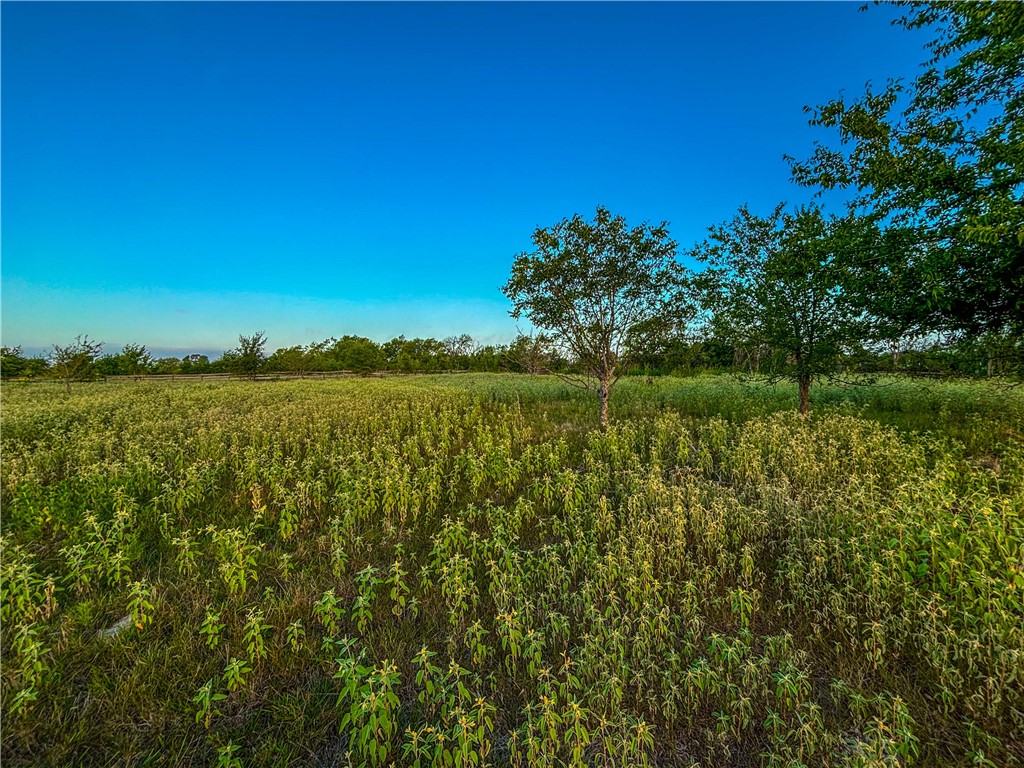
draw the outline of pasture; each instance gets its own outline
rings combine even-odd
[[[795,414],[796,391],[717,378],[624,380],[611,396],[612,427],[598,430],[596,399],[545,376],[470,375],[329,381],[178,383],[4,386],[2,393],[2,736],[4,765],[386,766],[1009,766],[1024,762],[1024,391],[983,384],[888,381],[872,387],[815,387],[810,419]]]

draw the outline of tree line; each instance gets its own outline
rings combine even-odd
[[[521,334],[508,344],[479,344],[469,334],[442,339],[397,337],[382,344],[361,336],[348,335],[306,345],[295,345],[266,354],[263,333],[239,337],[239,346],[211,360],[208,355],[195,353],[177,357],[155,357],[145,345],[127,344],[118,352],[103,354],[103,345],[82,336],[67,345],[55,345],[46,355],[24,355],[19,347],[0,347],[0,374],[4,381],[42,379],[89,381],[115,376],[230,374],[243,377],[264,374],[298,374],[345,371],[363,375],[380,372],[423,373],[454,371],[582,376],[585,372],[578,362],[565,357],[545,334]],[[1013,359],[1021,357],[1020,340],[986,336],[966,339],[922,339],[892,350],[856,348],[835,358],[837,372],[969,377],[1002,377],[1020,375]],[[659,339],[656,345],[629,358],[625,374],[643,376],[684,376],[719,373],[784,378],[790,362],[778,349],[742,347],[712,335],[682,335]]]
[[[381,344],[354,334],[303,345],[296,345],[267,352],[267,335],[262,331],[248,336],[240,334],[238,346],[211,360],[208,355],[196,353],[178,357],[155,357],[145,345],[128,344],[115,354],[103,354],[103,344],[81,335],[68,345],[56,345],[45,355],[27,356],[17,347],[0,349],[0,374],[6,379],[47,377],[83,381],[108,376],[182,375],[227,373],[242,376],[252,376],[263,373],[295,373],[347,371],[362,374],[383,371],[422,373],[456,370],[493,371],[518,370],[515,345],[480,345],[466,334],[442,339],[397,337]]]

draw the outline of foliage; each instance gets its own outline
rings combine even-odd
[[[178,372],[184,374],[199,374],[211,372],[211,364],[209,358],[205,355],[197,353],[192,353],[181,358],[179,362]]]
[[[505,355],[508,367],[511,371],[522,372],[535,376],[544,373],[549,373],[556,368],[558,359],[550,338],[543,334],[526,334],[520,333],[508,346]]]
[[[96,371],[102,375],[142,375],[152,372],[155,368],[156,362],[144,345],[129,344],[124,346],[119,354],[103,356],[96,361]]]
[[[468,334],[462,334],[458,336],[450,336],[445,338],[442,343],[450,359],[454,362],[461,362],[471,356],[476,345],[472,337]]]
[[[28,378],[45,375],[49,365],[45,358],[37,357],[33,358],[25,357],[20,346],[0,348],[0,378],[7,380],[24,377]]]
[[[155,360],[150,372],[155,375],[173,375],[181,372],[181,359],[171,356],[167,356]]]
[[[598,207],[592,223],[577,214],[548,228],[537,228],[532,237],[536,251],[519,254],[513,263],[511,276],[502,290],[513,304],[512,317],[527,317],[587,379],[567,378],[583,388],[592,388],[594,380],[601,405],[601,424],[608,425],[608,404],[611,390],[635,355],[648,348],[685,313],[681,294],[682,270],[674,259],[676,244],[669,236],[666,222],[656,226],[645,223],[630,229],[622,216],[613,216],[605,207]]]
[[[1024,213],[1021,197],[1024,172],[1021,135],[1024,128],[1024,9],[1019,3],[948,3],[899,2],[908,12],[897,22],[908,29],[935,28],[936,38],[927,46],[932,58],[912,85],[890,80],[882,91],[870,90],[853,101],[841,97],[811,110],[811,124],[836,130],[839,148],[817,143],[813,155],[805,161],[790,160],[794,180],[803,185],[857,190],[854,206],[866,209],[889,224],[893,234],[905,244],[895,262],[886,249],[863,255],[864,260],[901,268],[910,301],[904,310],[930,330],[1020,332],[1024,309]]]
[[[297,345],[287,348],[279,348],[267,358],[266,363],[267,370],[302,374],[313,368],[311,356],[305,347],[301,345]]]
[[[423,339],[419,338],[407,339],[403,336],[399,336],[382,345],[381,350],[386,361],[388,370],[392,370],[409,373],[416,371],[438,371],[447,368],[447,351],[443,343],[433,338]]]
[[[54,345],[50,355],[50,373],[64,383],[70,393],[71,382],[87,380],[96,376],[96,361],[102,350],[103,343],[89,340],[88,335],[78,335],[73,343],[66,345]]]
[[[911,333],[873,313],[869,325],[878,342],[865,345],[858,343],[842,353],[840,368],[868,372],[897,372],[930,377],[1000,377],[1012,382],[1024,373],[1024,354],[1019,335],[990,333],[966,338]],[[573,365],[543,344],[536,344],[536,337],[522,335],[508,345],[486,345],[475,347],[469,356],[452,359],[439,341],[426,339],[415,357],[407,353],[389,363],[382,358],[384,347],[365,339],[368,364],[327,358],[323,353],[335,340],[278,350],[266,360],[263,373],[305,376],[316,370],[343,370],[363,373],[380,370],[404,373],[441,372],[453,365],[472,372],[574,373]],[[694,336],[673,333],[649,348],[630,357],[627,374],[662,375],[693,375],[708,372],[740,371],[746,373],[771,375],[786,359],[764,354],[759,355],[705,329],[704,335]],[[149,373],[190,375],[227,373],[233,355],[212,361],[205,355],[195,353],[179,358],[169,357],[156,360]],[[24,358],[16,347],[7,351],[2,370],[4,379],[38,379],[46,375],[49,363],[43,358]],[[100,357],[97,362],[97,373],[113,375],[108,368],[110,357]],[[859,270],[855,281],[865,286],[874,278]],[[857,301],[866,313],[874,302]],[[406,343],[403,339],[396,345],[388,343],[389,350]]]
[[[257,332],[251,336],[239,335],[239,347],[224,353],[224,359],[228,370],[232,373],[250,378],[254,378],[264,368],[266,361],[265,347],[267,338],[265,332]]]
[[[381,347],[368,338],[356,336],[346,335],[332,343],[323,354],[326,363],[320,370],[344,370],[365,374],[384,369],[385,357]]]

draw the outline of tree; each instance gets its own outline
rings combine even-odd
[[[442,342],[448,357],[450,367],[457,367],[461,368],[468,365],[468,359],[473,353],[476,345],[471,335],[466,334],[462,334],[458,336],[452,336],[445,338]]]
[[[469,369],[480,372],[497,372],[502,370],[503,364],[505,357],[506,348],[501,345],[484,345],[476,348],[468,359]]]
[[[775,378],[791,380],[798,385],[800,413],[808,413],[811,382],[820,377],[836,377],[841,354],[871,335],[871,321],[860,305],[853,273],[848,268],[845,255],[862,247],[875,231],[870,223],[850,217],[844,219],[826,218],[818,207],[802,208],[788,215],[780,204],[769,218],[756,217],[744,206],[730,222],[710,229],[710,237],[692,250],[691,255],[709,266],[701,275],[713,313],[710,323],[713,336],[758,355],[763,348],[779,354],[773,362]]]
[[[210,372],[211,366],[208,356],[200,353],[191,353],[181,358],[179,368],[182,374],[200,374]]]
[[[380,346],[368,338],[356,336],[347,335],[336,341],[328,351],[328,356],[338,363],[336,369],[351,371],[364,375],[383,369],[385,362],[385,358]]]
[[[152,368],[154,361],[152,356],[144,345],[125,344],[119,356],[123,361],[125,373],[137,375],[148,373]]]
[[[181,365],[182,361],[178,358],[173,356],[157,359],[153,364],[152,372],[157,375],[175,375],[183,372]]]
[[[554,358],[551,347],[551,340],[543,334],[526,334],[520,333],[509,345],[504,355],[514,371],[519,371],[527,373],[532,376],[551,371]]]
[[[118,355],[106,355],[97,361],[97,370],[104,375],[143,375],[151,372],[155,363],[151,355],[144,345],[126,344]]]
[[[267,341],[265,332],[260,331],[250,336],[239,335],[239,346],[235,349],[225,353],[224,358],[227,363],[228,370],[233,373],[253,379],[259,371],[263,369],[266,360],[265,347]]]
[[[658,347],[653,349],[646,355],[636,361],[636,368],[648,374],[657,373],[661,374],[692,375],[698,371],[728,369],[734,362],[734,350],[731,344],[711,337],[696,337],[690,334],[673,334],[662,339]]]
[[[299,344],[288,348],[279,348],[266,359],[266,369],[273,371],[303,374],[312,369],[312,357],[307,349]]]
[[[0,378],[7,380],[17,378],[38,376],[45,372],[47,364],[43,358],[28,358],[23,355],[21,346],[0,348]]]
[[[433,338],[423,339],[419,338],[407,339],[403,336],[399,336],[383,344],[381,350],[387,365],[388,369],[401,371],[407,373],[437,371],[442,369],[447,353],[445,347],[441,342]]]
[[[896,22],[908,29],[938,27],[937,37],[927,46],[932,57],[921,75],[910,86],[896,80],[851,102],[841,97],[809,111],[812,124],[838,131],[839,148],[816,144],[812,156],[803,162],[788,157],[795,182],[824,189],[851,188],[857,191],[852,207],[870,213],[914,246],[904,250],[907,296],[900,324],[909,315],[928,331],[946,330],[964,334],[984,332],[1019,334],[1024,326],[1024,79],[1024,5],[1017,3],[936,3],[898,2],[909,11]],[[865,253],[864,260],[884,258]]]
[[[65,346],[54,345],[50,354],[50,370],[54,376],[64,382],[69,393],[73,381],[87,380],[95,376],[95,363],[102,350],[103,343],[90,341],[87,335],[78,335],[73,343]]]
[[[598,207],[592,223],[577,214],[550,227],[536,229],[532,238],[536,251],[517,255],[503,292],[513,304],[512,318],[527,317],[533,325],[549,336],[553,345],[576,365],[583,376],[560,374],[566,381],[586,389],[595,389],[600,402],[600,423],[606,429],[609,419],[609,395],[633,356],[642,351],[687,313],[681,300],[682,270],[675,261],[676,244],[669,236],[666,222],[656,226],[645,223],[630,229],[622,216],[613,216],[605,207]]]

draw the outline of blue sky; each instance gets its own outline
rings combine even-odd
[[[219,352],[235,345],[239,333],[267,331],[270,349],[355,333],[382,341],[396,335],[441,337],[464,331],[483,341],[507,341],[516,331],[501,290],[516,252],[530,249],[533,229],[603,204],[631,222],[666,220],[683,250],[745,203],[766,212],[778,201],[802,202],[810,193],[791,185],[783,153],[804,157],[825,133],[808,127],[802,108],[895,76],[914,77],[929,34],[890,27],[895,11],[884,7],[858,13],[859,3],[2,3],[2,343],[39,349],[86,332],[114,351],[126,342],[161,350]]]

